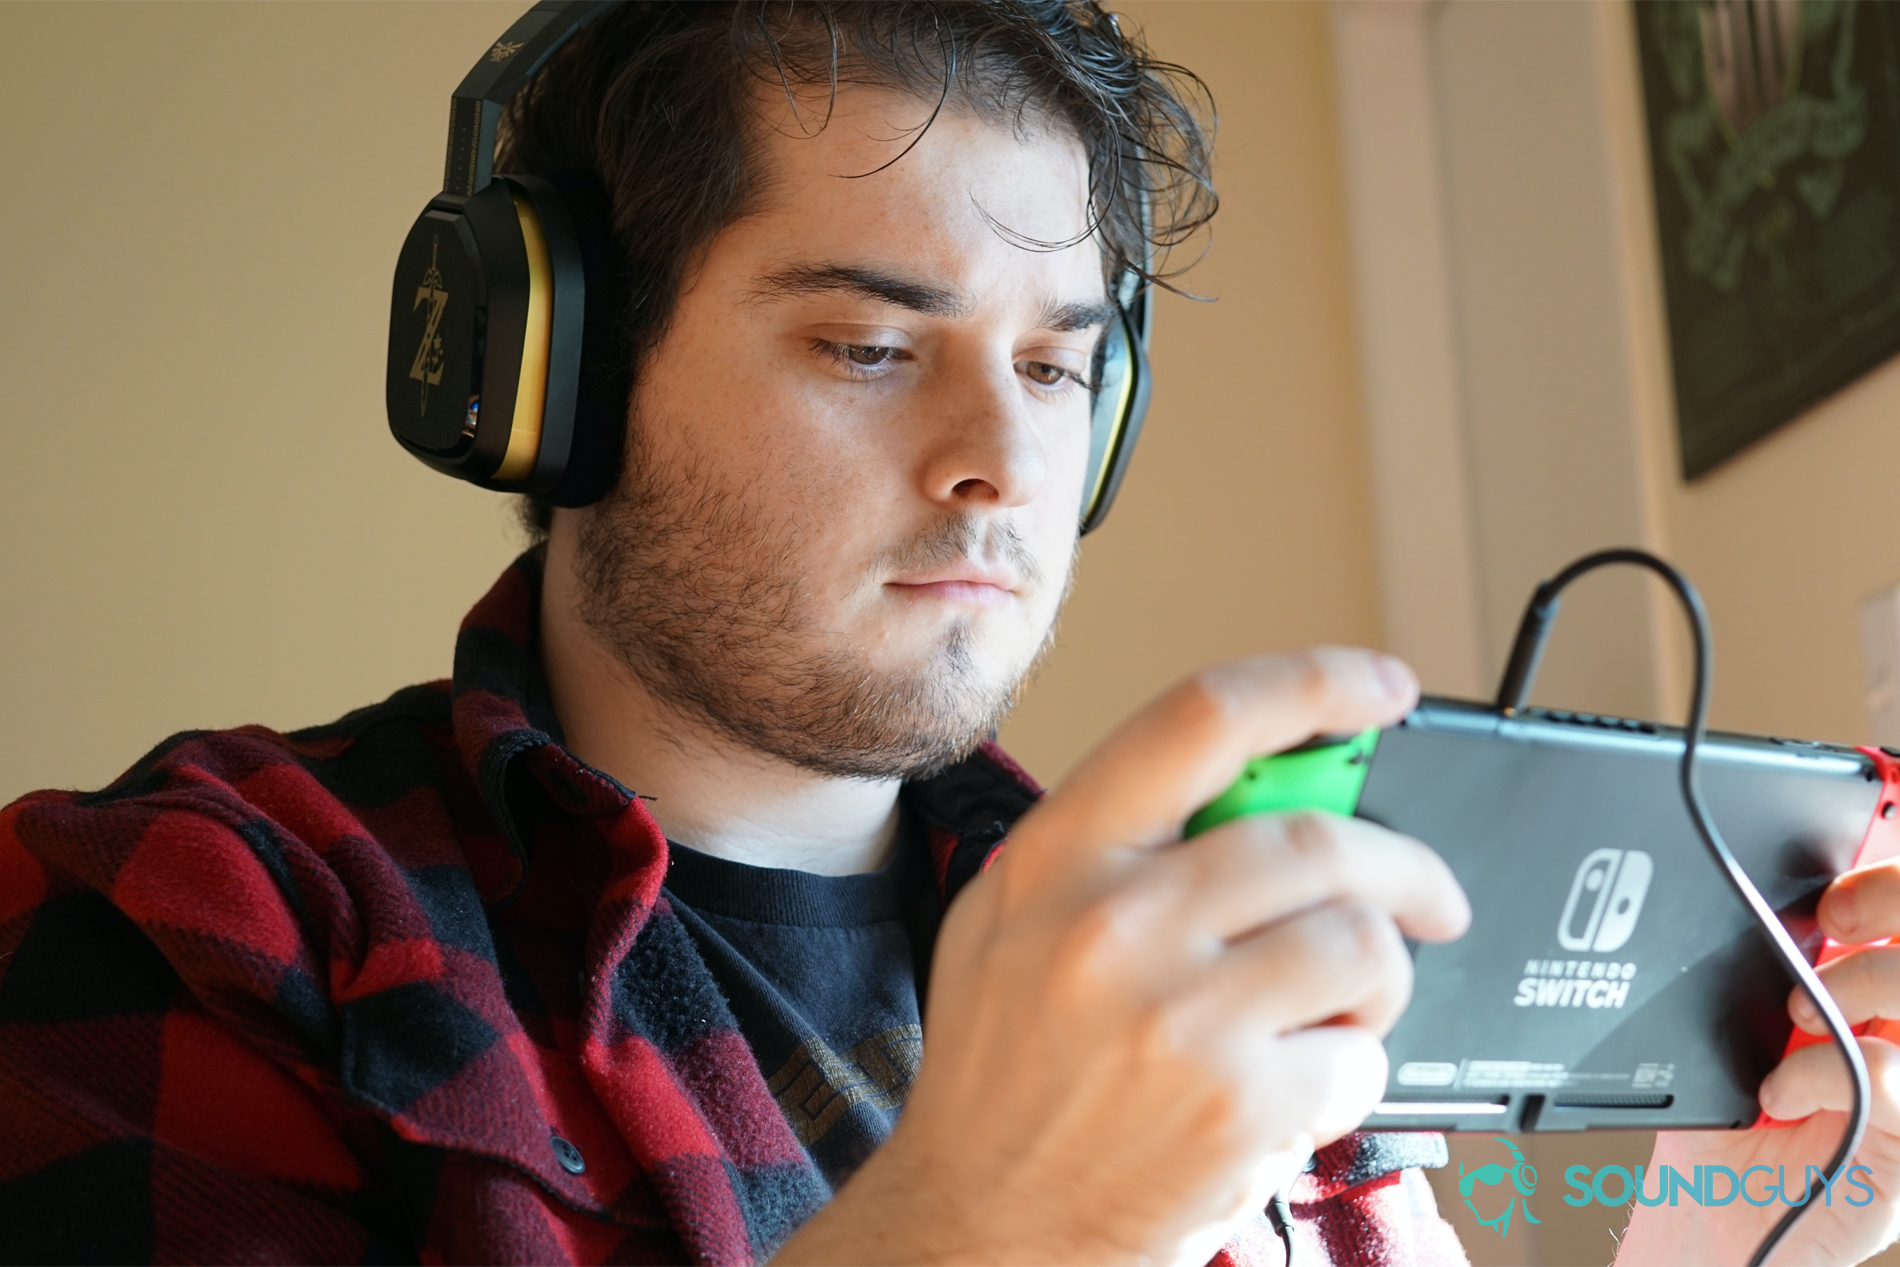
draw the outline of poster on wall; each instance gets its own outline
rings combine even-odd
[[[1900,7],[1875,0],[1638,0],[1636,16],[1684,479],[1697,478],[1900,351]]]

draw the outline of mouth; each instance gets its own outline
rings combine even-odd
[[[972,564],[964,563],[922,573],[897,577],[885,582],[886,588],[908,599],[923,601],[936,601],[970,606],[1001,607],[1016,597],[1020,582],[1015,575],[1005,570],[985,568]]]

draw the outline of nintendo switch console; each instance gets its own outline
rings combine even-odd
[[[1386,1041],[1390,1064],[1386,1094],[1364,1129],[1512,1132],[1600,1129],[1738,1128],[1758,1124],[1757,1087],[1791,1043],[1787,1000],[1794,982],[1757,921],[1722,875],[1687,816],[1678,782],[1683,740],[1675,728],[1639,721],[1533,708],[1510,714],[1482,705],[1428,697],[1403,723],[1255,761],[1229,791],[1190,820],[1189,835],[1242,814],[1311,807],[1353,814],[1423,840],[1446,860],[1471,899],[1470,932],[1450,944],[1416,944],[1414,998]],[[1699,756],[1707,802],[1732,851],[1811,962],[1824,955],[1814,909],[1827,882],[1849,867],[1900,854],[1900,763],[1883,750],[1711,733]]]

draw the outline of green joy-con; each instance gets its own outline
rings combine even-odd
[[[1237,818],[1265,813],[1318,810],[1350,816],[1357,807],[1381,732],[1375,726],[1352,736],[1326,736],[1288,751],[1251,760],[1233,784],[1188,819],[1183,837],[1190,837]]]

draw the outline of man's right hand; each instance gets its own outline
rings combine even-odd
[[[998,862],[965,889],[946,916],[932,966],[923,1067],[893,1136],[781,1252],[775,1262],[1204,1262],[1300,1170],[1311,1150],[1352,1130],[1378,1101],[1386,1082],[1383,1036],[1409,999],[1412,967],[1400,934],[1433,941],[1458,937],[1470,920],[1465,897],[1446,865],[1425,846],[1362,821],[1312,813],[1238,819],[1183,843],[1182,822],[1235,779],[1246,761],[1320,735],[1392,723],[1416,702],[1417,684],[1401,663],[1369,652],[1323,649],[1295,656],[1253,658],[1206,671],[1172,688],[1115,732],[1015,828]]]

